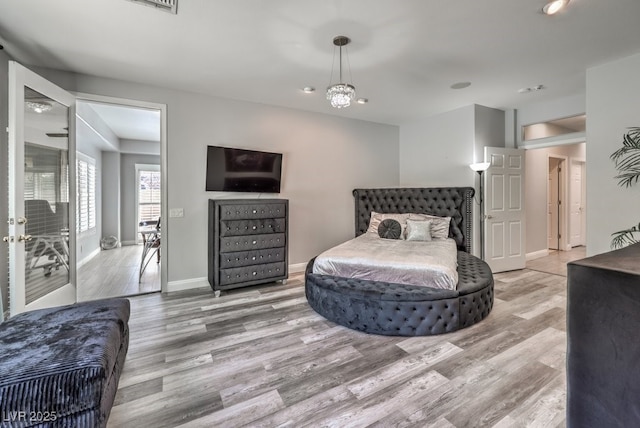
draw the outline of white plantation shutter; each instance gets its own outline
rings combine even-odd
[[[147,169],[142,165],[138,165],[138,223],[145,221],[156,221],[160,217],[161,209],[161,204],[160,171]]]
[[[87,232],[96,228],[96,171],[95,160],[85,155],[78,153],[77,166],[77,183],[76,204],[77,208],[76,217],[76,228],[78,233]]]

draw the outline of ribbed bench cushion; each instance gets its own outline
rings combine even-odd
[[[0,414],[7,416],[26,414],[26,418],[18,417],[10,425],[19,427],[38,426],[44,421],[37,419],[45,417],[55,420],[54,426],[95,427],[105,426],[113,403],[129,342],[128,322],[130,314],[130,305],[127,299],[108,299],[22,313],[0,324]]]

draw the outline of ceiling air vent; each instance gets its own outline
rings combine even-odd
[[[147,6],[153,7],[173,14],[177,14],[177,4],[178,0],[128,0],[130,1]]]

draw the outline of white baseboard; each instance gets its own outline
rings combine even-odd
[[[526,254],[526,261],[529,261],[544,257],[549,255],[549,251],[548,249],[545,249],[541,250],[529,253]]]
[[[93,258],[99,254],[101,250],[100,248],[97,248],[89,254],[84,258],[76,263],[76,269],[78,269],[88,262]]]
[[[192,289],[206,287],[210,287],[208,280],[205,276],[201,278],[193,278],[184,280],[172,281],[168,282],[166,291],[170,292],[187,290]]]
[[[291,264],[288,269],[289,273],[297,273],[304,272],[306,268],[307,264],[308,263],[298,263],[296,264]]]

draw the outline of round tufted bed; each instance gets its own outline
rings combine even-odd
[[[409,336],[433,335],[450,332],[473,325],[486,317],[491,311],[493,304],[493,278],[490,268],[485,262],[470,254],[472,224],[473,188],[418,188],[354,189],[356,237],[367,231],[372,210],[379,213],[421,213],[451,218],[449,236],[455,240],[458,248],[457,258],[458,283],[455,290],[446,290],[417,285],[408,285],[316,274],[312,272],[315,258],[308,263],[305,276],[305,291],[308,302],[314,310],[329,320],[346,327],[374,334]]]

